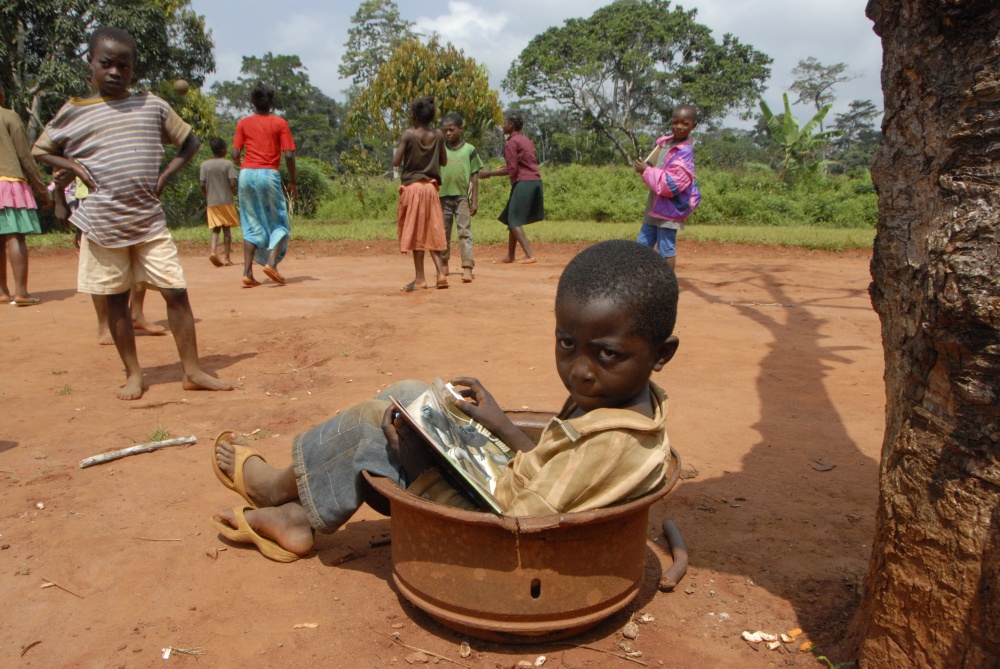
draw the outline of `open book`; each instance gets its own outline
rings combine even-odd
[[[429,449],[446,479],[473,501],[483,508],[499,514],[502,510],[494,494],[498,480],[503,475],[508,461],[514,457],[514,453],[484,427],[457,408],[454,399],[463,399],[452,386],[436,378],[429,389],[405,408],[396,398],[392,398],[393,403],[405,421],[412,426]]]

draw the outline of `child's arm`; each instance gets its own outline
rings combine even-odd
[[[53,180],[54,216],[58,223],[65,228],[69,229],[69,209],[66,198],[65,189],[69,183],[75,180],[76,176],[72,171],[58,169],[53,172]]]
[[[437,129],[434,132],[439,142],[439,165],[444,167],[447,163],[447,152],[445,139],[441,130]]]
[[[88,171],[79,163],[60,155],[52,154],[36,154],[35,157],[41,163],[51,166],[56,169],[66,170],[72,173],[76,177],[80,178],[89,189],[94,190],[99,188]]]
[[[241,163],[241,148],[237,148],[235,145],[231,148],[230,153],[231,157],[236,167],[240,167]]]
[[[478,210],[478,191],[479,173],[475,171],[471,176],[470,180],[469,197],[469,208],[471,216],[475,216]]]
[[[462,390],[461,394],[468,399],[464,401],[456,401],[456,407],[484,426],[513,451],[518,452],[530,451],[536,444],[521,431],[506,415],[489,392],[482,385],[477,379],[469,377],[457,377],[450,382],[456,386],[465,386],[468,390]]]
[[[412,129],[408,129],[404,133],[397,147],[394,152],[392,160],[392,167],[399,167],[401,164],[412,133]]]
[[[286,187],[290,198],[295,199],[297,195],[296,168],[295,159],[295,150],[286,150],[283,153],[290,180]]]
[[[167,184],[174,174],[191,160],[197,152],[200,145],[200,142],[192,130],[187,136],[180,148],[177,156],[171,159],[158,178],[155,194],[158,198],[161,195]]]

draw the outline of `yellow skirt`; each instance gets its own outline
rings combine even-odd
[[[223,227],[234,227],[240,224],[239,217],[234,205],[231,203],[228,204],[208,207],[207,212],[208,228],[213,229]]]

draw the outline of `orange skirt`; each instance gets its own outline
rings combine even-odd
[[[229,204],[206,207],[208,226],[211,229],[222,227],[232,227],[240,225],[239,216],[233,204]]]
[[[415,183],[398,187],[400,197],[397,209],[397,232],[400,249],[403,253],[416,250],[429,250],[444,251],[448,246],[445,237],[443,215],[436,182],[432,180],[423,180]]]

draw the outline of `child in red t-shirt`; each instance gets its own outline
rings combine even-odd
[[[289,198],[294,199],[296,192],[295,145],[288,124],[283,118],[273,115],[275,87],[259,81],[251,92],[250,101],[256,111],[254,115],[241,119],[237,125],[230,156],[240,169],[239,181],[240,222],[244,239],[244,266],[243,287],[251,288],[260,284],[253,276],[252,266],[254,259],[263,266],[264,274],[276,282],[284,285],[285,279],[276,268],[286,253],[290,227],[286,201],[279,170],[280,158],[284,156],[290,179],[287,188]]]

